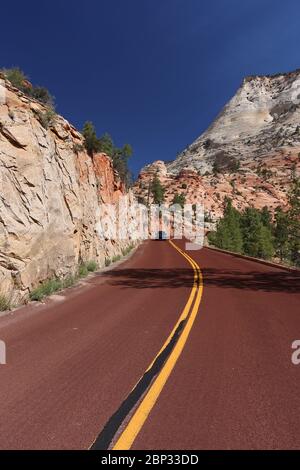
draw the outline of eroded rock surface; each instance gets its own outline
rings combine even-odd
[[[83,150],[83,140],[81,134],[61,116],[49,117],[45,125],[46,107],[27,97],[0,76],[0,284],[0,290],[2,294],[14,295],[14,302],[27,298],[30,291],[41,281],[54,276],[64,276],[75,271],[80,262],[95,260],[102,267],[106,259],[118,254],[130,241],[101,240],[97,231],[98,218],[108,216],[104,203],[116,204],[121,196],[125,196],[130,203],[132,199],[132,194],[125,195],[125,189],[113,169],[111,160],[106,154],[97,154],[92,158]]]

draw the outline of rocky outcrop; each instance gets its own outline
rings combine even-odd
[[[113,169],[111,160],[106,154],[97,154],[92,158],[84,151],[82,135],[62,117],[51,113],[41,104],[23,94],[0,76],[0,292],[6,294],[14,293],[14,301],[25,299],[38,282],[54,276],[62,277],[75,271],[79,263],[89,260],[95,260],[102,267],[106,259],[118,254],[130,241],[106,240],[101,239],[97,230],[100,216],[107,216],[104,203],[116,204],[121,196],[125,196],[130,204],[132,200],[132,194],[125,195],[125,189]]]
[[[188,203],[203,203],[206,211],[216,219],[222,214],[224,198],[228,196],[232,198],[236,207],[242,209],[250,204],[258,208],[267,206],[272,210],[279,206],[285,207],[287,203],[287,195],[293,175],[300,175],[300,70],[292,73],[273,76],[246,78],[237,93],[225,107],[209,129],[185,150],[172,162],[164,164],[160,161],[146,167],[141,172],[135,186],[135,192],[139,197],[147,198],[149,185],[154,173],[158,174],[166,190],[166,199],[169,203],[176,193],[183,193]]]

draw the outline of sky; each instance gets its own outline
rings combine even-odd
[[[155,160],[171,160],[205,130],[238,88],[244,76],[290,71],[300,67],[299,45],[300,41],[300,29],[299,24],[300,0],[71,0],[32,0],[18,1],[1,3],[0,10],[1,30],[0,67],[19,66],[35,85],[46,86],[55,97],[57,111],[81,130],[84,122],[91,119],[99,136],[106,132],[111,134],[116,145],[131,144],[135,151],[129,165],[135,176],[144,165]]]

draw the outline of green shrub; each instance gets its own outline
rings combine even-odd
[[[1,294],[0,295],[0,311],[4,311],[9,310],[11,306],[11,302],[10,301],[5,295]]]
[[[33,290],[30,294],[30,299],[32,300],[39,301],[43,299],[45,297],[51,295],[56,292],[62,289],[63,287],[63,283],[60,279],[54,278],[56,279],[51,279],[46,281]]]
[[[89,272],[87,268],[86,264],[81,264],[78,269],[78,277],[81,278],[85,277],[87,276]]]
[[[120,261],[121,257],[121,255],[115,255],[112,259],[112,263],[114,263]]]
[[[134,247],[133,243],[132,245],[131,243],[130,245],[123,249],[122,252],[123,257],[127,256],[132,250]]]
[[[185,183],[182,184],[182,189],[187,189],[187,184]]]
[[[23,92],[25,92],[25,88],[24,84],[28,79],[24,73],[20,68],[16,67],[14,67],[14,68],[2,70],[3,74],[5,75],[6,79],[10,81],[13,86],[17,88]]]
[[[99,141],[96,134],[95,128],[92,122],[88,121],[84,124],[84,125],[82,133],[84,138],[84,144],[88,154],[92,157],[94,153],[99,151],[100,149]]]
[[[45,87],[36,86],[31,88],[30,96],[31,96],[40,102],[50,107],[54,107],[54,100],[50,93],[49,92]]]
[[[111,262],[111,259],[110,258],[106,258],[105,261],[105,265],[106,267],[110,266]]]
[[[66,277],[63,282],[63,288],[67,288],[71,287],[75,284],[76,280],[76,277],[72,275],[70,275]]]
[[[96,262],[94,261],[89,261],[86,265],[87,269],[89,272],[93,272],[97,270],[98,266]]]
[[[32,86],[28,81],[29,79],[20,68],[14,66],[14,68],[2,70],[3,74],[5,75],[6,79],[10,81],[13,86],[17,88],[21,91],[28,96],[33,98],[49,107],[54,107],[54,99],[49,92],[45,87],[36,86]]]
[[[128,158],[132,155],[133,151],[130,145],[126,143],[121,149],[115,146],[111,137],[107,132],[102,137],[98,138],[96,132],[94,125],[91,121],[87,121],[84,125],[82,132],[84,139],[84,145],[88,153],[92,158],[95,152],[102,152],[111,157],[113,163],[113,167],[117,172],[120,178],[125,185],[129,187],[132,181],[132,177],[128,167]]]
[[[54,125],[56,116],[55,111],[54,113],[53,109],[50,108],[44,111],[36,111],[37,117],[38,115],[38,119],[41,124],[46,130],[53,125]]]

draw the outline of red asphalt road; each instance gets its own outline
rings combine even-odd
[[[177,321],[187,301],[193,282],[192,267],[168,242],[154,242],[144,243],[130,259],[113,270],[92,277],[84,285],[65,291],[63,301],[48,300],[44,305],[31,305],[0,318],[0,338],[7,344],[7,365],[0,367],[0,449],[82,449],[89,448],[111,415],[115,412],[152,361]],[[188,253],[199,263],[204,279],[203,296],[198,315],[182,354],[156,403],[133,445],[133,449],[300,449],[300,392],[300,367],[291,364],[292,342],[300,337],[300,276],[286,271],[203,248],[200,252]]]

